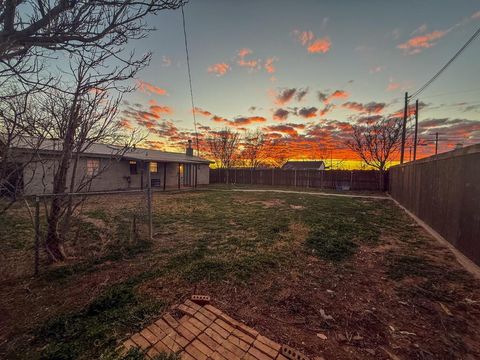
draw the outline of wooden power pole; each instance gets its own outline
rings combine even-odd
[[[413,161],[417,160],[416,159],[417,146],[418,124],[418,107],[419,109],[418,103],[418,99],[416,100],[415,109],[415,125],[414,138],[413,157]]]
[[[435,155],[439,154],[438,153],[438,144],[439,140],[438,136],[438,132],[436,132],[435,135]]]
[[[401,152],[400,163],[403,164],[404,160],[405,145],[406,137],[406,127],[408,112],[408,92],[406,92],[405,95],[405,102],[404,113],[402,131],[401,150]]]

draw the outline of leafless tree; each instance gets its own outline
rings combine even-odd
[[[0,196],[3,196],[5,200],[0,207],[0,215],[4,212],[15,202],[23,187],[28,184],[30,179],[25,177],[23,173],[24,168],[36,158],[38,150],[42,144],[44,123],[41,111],[32,104],[31,98],[39,95],[33,91],[21,92],[16,96],[11,96],[0,101]],[[23,146],[28,145],[30,151],[24,154],[20,160],[16,156],[15,149],[19,146]],[[18,92],[14,89],[9,91],[12,93]]]
[[[217,167],[222,168],[227,170],[232,167],[237,157],[240,138],[239,133],[228,128],[224,128],[223,130],[211,133],[211,134],[206,140],[210,155],[215,162]],[[228,170],[226,182],[229,183],[228,174]]]
[[[368,165],[380,171],[381,179],[381,185],[383,188],[383,183],[384,173],[393,156],[399,149],[402,131],[402,120],[398,118],[383,118],[373,123],[365,125],[354,125],[351,139],[345,144],[354,152]]]
[[[247,131],[244,136],[242,143],[242,150],[240,156],[242,160],[244,165],[250,168],[254,169],[263,164],[266,158],[266,152],[267,140],[265,135],[259,128],[255,131]]]
[[[0,0],[0,88],[11,88],[12,83],[20,92],[27,93],[33,89],[40,90],[47,88],[63,89],[57,84],[59,80],[56,63],[73,54],[92,52],[99,49],[109,52],[120,62],[128,62],[133,58],[133,54],[127,53],[123,47],[131,40],[144,38],[153,29],[145,20],[148,15],[156,14],[163,10],[176,9],[184,5],[189,0],[21,0]],[[142,55],[144,63],[148,63],[152,54],[148,52]],[[18,96],[19,92],[0,95],[0,101],[4,97]]]
[[[270,166],[277,167],[281,167],[291,158],[291,153],[288,148],[288,144],[282,140],[275,139],[277,140],[272,140],[268,143],[266,151],[267,151],[268,161]]]
[[[74,192],[87,190],[92,181],[101,172],[99,167],[94,173],[79,179],[76,175],[80,156],[85,152],[96,142],[102,142],[112,144],[121,142],[118,152],[112,150],[112,159],[131,146],[132,137],[126,139],[120,131],[120,125],[116,116],[123,93],[131,89],[122,85],[123,81],[132,78],[145,65],[140,61],[130,61],[115,67],[107,66],[114,55],[110,52],[96,49],[92,52],[83,51],[79,56],[73,57],[70,63],[69,72],[63,75],[67,78],[64,89],[58,90],[49,90],[47,99],[43,105],[43,109],[48,116],[48,123],[51,125],[47,132],[46,139],[60,139],[58,147],[59,153],[58,163],[53,176],[52,198],[48,215],[48,225],[46,243],[46,248],[52,260],[56,261],[65,259],[65,253],[62,245],[64,241],[63,236],[68,230],[69,222],[74,206],[72,198],[63,196],[67,192]],[[65,214],[63,221],[63,231],[59,231],[59,224]],[[106,68],[110,70],[101,72]]]

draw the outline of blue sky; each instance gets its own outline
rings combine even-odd
[[[343,123],[355,123],[368,114],[366,104],[382,104],[375,114],[386,116],[400,109],[404,91],[413,92],[434,74],[480,26],[480,2],[468,0],[444,1],[282,1],[234,1],[192,0],[185,6],[195,103],[203,112],[196,115],[202,126],[201,135],[229,126],[239,130],[261,128],[275,139],[291,144],[315,138],[316,143],[324,140],[331,147],[340,147],[345,136]],[[139,53],[149,50],[153,52],[152,64],[138,75],[138,80],[167,91],[165,95],[146,90],[129,94],[126,98],[130,106],[124,117],[132,127],[147,127],[150,131],[150,145],[165,148],[175,147],[189,137],[193,126],[189,94],[181,10],[163,12],[146,20],[157,29],[148,38],[128,45]],[[447,137],[465,137],[465,143],[480,137],[480,92],[479,77],[480,41],[476,41],[419,99],[424,103],[419,119],[430,122],[424,132],[425,139],[438,130]],[[295,89],[291,101],[279,102],[279,94],[288,89]],[[343,96],[331,98],[326,102],[319,99],[318,91],[328,96],[338,89]],[[136,111],[150,112],[149,122],[140,121]],[[287,118],[279,119],[273,115],[279,108],[288,111]],[[301,89],[308,90],[299,102],[295,98]],[[152,104],[161,107],[159,112],[151,111]],[[324,132],[329,129],[333,130],[330,137]],[[286,125],[293,125],[294,133]],[[318,40],[320,47],[313,46]],[[323,115],[322,109],[330,110]]]

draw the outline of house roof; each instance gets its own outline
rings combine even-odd
[[[289,170],[315,170],[320,169],[323,165],[324,167],[324,162],[322,161],[287,161],[282,167],[282,169]]]
[[[98,143],[94,143],[82,152],[82,156],[115,157],[120,157],[131,160],[147,161],[166,162],[195,163],[201,163],[210,164],[212,161],[196,156],[189,156],[184,153],[169,152],[157,150],[134,147],[126,148],[122,146]],[[54,154],[60,151],[62,144],[61,140],[46,139],[41,142],[40,146],[36,145],[38,142],[31,138],[19,138],[14,146],[15,148],[29,150],[37,149],[42,152]]]

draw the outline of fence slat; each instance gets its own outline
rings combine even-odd
[[[358,190],[383,191],[387,190],[388,183],[388,172],[384,174],[384,182],[381,181],[381,172],[374,170],[285,170],[277,168],[269,169],[236,168],[234,169],[210,169],[210,183],[223,183],[232,182],[236,184],[257,185],[306,187],[326,189],[347,190]]]

